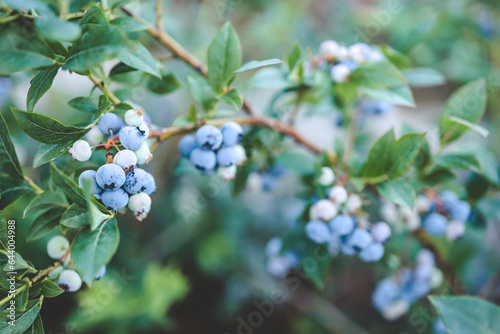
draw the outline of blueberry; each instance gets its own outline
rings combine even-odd
[[[335,175],[332,169],[328,167],[322,167],[321,170],[321,174],[318,180],[318,183],[323,186],[331,186],[335,178]]]
[[[432,213],[425,218],[422,225],[425,231],[430,234],[434,236],[440,236],[445,234],[446,233],[447,225],[447,220],[443,215],[436,213]]]
[[[119,188],[115,190],[109,190],[105,191],[102,195],[102,201],[105,206],[109,209],[114,211],[118,211],[118,210],[127,206],[129,199],[129,195],[121,188]]]
[[[454,206],[450,208],[449,213],[452,219],[457,221],[461,221],[464,222],[468,220],[469,216],[470,216],[471,208],[468,202],[464,201],[457,201]]]
[[[265,247],[265,251],[267,256],[269,256],[278,255],[281,249],[282,245],[282,240],[276,236],[268,241]]]
[[[375,308],[381,312],[383,312],[391,304],[399,298],[401,291],[401,287],[392,279],[387,278],[380,281],[377,285],[372,295],[372,302]]]
[[[148,184],[150,184],[150,180],[148,174],[145,170],[139,168],[135,168],[134,170],[127,173],[125,181],[122,187],[130,194],[136,194],[145,191],[147,188]]]
[[[324,222],[314,220],[309,222],[308,222],[305,227],[305,232],[309,239],[318,244],[321,244],[326,242],[330,239],[331,235],[330,231],[328,227]]]
[[[69,150],[69,152],[74,159],[81,161],[85,161],[89,160],[92,155],[92,151],[90,146],[88,142],[84,140],[77,140]]]
[[[103,115],[99,118],[98,125],[98,126],[102,133],[109,136],[112,131],[113,135],[117,135],[120,130],[122,126],[122,122],[121,118],[117,115],[113,113],[108,113]]]
[[[335,60],[339,58],[341,46],[336,41],[330,40],[326,40],[320,44],[319,51],[320,56],[324,58],[326,61],[330,62]]]
[[[127,170],[136,165],[138,160],[136,155],[137,154],[130,150],[120,150],[114,157],[113,162],[121,167],[125,170]]]
[[[338,234],[336,235],[342,236],[350,234],[353,230],[355,226],[354,220],[350,216],[344,215],[339,215],[329,222],[330,227],[333,233],[334,234]]]
[[[58,235],[53,237],[52,237],[47,244],[47,252],[50,258],[55,259],[60,259],[66,252],[69,248],[70,244],[68,240],[64,236]]]
[[[63,270],[60,274],[58,279],[58,283],[57,284],[64,290],[70,292],[74,292],[80,289],[82,285],[82,281],[78,273],[72,270]]]
[[[96,171],[92,170],[87,170],[83,172],[82,172],[79,177],[78,182],[80,188],[83,188],[83,181],[84,179],[88,179],[92,181],[92,186],[91,191],[93,194],[97,194],[101,193],[103,189],[97,184],[96,177]]]
[[[141,125],[143,121],[144,110],[140,109],[129,109],[125,114],[124,118],[126,123],[131,126],[136,126],[136,127]]]
[[[340,186],[335,186],[330,190],[328,194],[331,201],[341,204],[346,202],[348,198],[348,194],[346,189],[344,187]]]
[[[347,244],[351,247],[357,252],[361,251],[367,247],[372,243],[372,238],[370,234],[366,229],[356,228],[347,241]]]
[[[415,267],[413,274],[415,278],[415,279],[423,281],[430,281],[431,278],[433,274],[435,268],[433,264],[420,264]]]
[[[350,74],[351,74],[351,70],[350,69],[347,65],[340,63],[340,64],[333,66],[330,72],[332,78],[335,82],[342,83],[347,81]]]
[[[448,224],[448,226],[446,231],[446,235],[449,240],[456,240],[460,239],[464,235],[466,227],[465,228],[465,224],[463,221],[453,220]]]
[[[334,256],[338,255],[339,252],[342,245],[342,243],[341,236],[340,236],[336,234],[331,234],[330,237],[327,242],[327,245],[329,253]]]
[[[388,241],[390,239],[391,235],[391,229],[387,223],[383,222],[378,222],[371,227],[371,233],[375,241],[379,242],[380,243],[384,243]]]
[[[435,320],[433,325],[433,329],[435,333],[436,334],[448,334],[449,332],[448,330],[441,319],[439,318]]]
[[[233,165],[236,164],[238,156],[236,151],[235,151],[234,147],[222,147],[217,153],[217,162],[220,166],[224,167],[228,167]]]
[[[222,126],[221,131],[223,138],[223,142],[224,146],[233,146],[238,144],[242,141],[243,137],[243,131],[242,126],[235,122],[227,122]]]
[[[430,250],[426,249],[422,249],[418,252],[416,260],[417,264],[427,264],[434,265],[435,263],[435,258],[433,254]]]
[[[350,245],[346,243],[342,243],[341,247],[340,248],[341,253],[347,256],[352,256],[356,254],[357,252],[357,250],[355,249]]]
[[[317,220],[328,221],[332,219],[337,215],[338,211],[337,207],[329,200],[324,199],[318,201],[310,207],[310,220]]]
[[[120,142],[125,148],[133,151],[139,149],[142,145],[145,139],[146,138],[144,134],[139,128],[130,126],[125,126],[120,132],[119,136]]]
[[[458,196],[454,193],[450,191],[445,191],[440,194],[440,198],[443,209],[447,211],[448,213],[459,200]]]
[[[207,172],[211,171],[215,169],[217,160],[216,155],[213,151],[209,150],[205,150],[200,148],[195,148],[190,155],[190,159],[193,164],[198,170]]]
[[[367,114],[379,115],[384,114],[389,111],[392,107],[392,104],[389,103],[384,101],[378,101],[368,100],[370,101],[365,101],[363,104],[363,112]]]
[[[375,262],[380,260],[384,254],[384,247],[381,243],[375,242],[370,244],[362,250],[359,254],[360,259],[365,262]]]
[[[145,186],[145,189],[142,191],[148,195],[150,195],[154,193],[156,193],[156,185],[155,180],[152,174],[148,173],[147,172],[148,181]]]
[[[153,153],[152,155],[149,147],[146,142],[144,142],[139,149],[134,151],[135,154],[137,159],[137,164],[142,165],[142,164],[146,164],[153,159]]]
[[[179,141],[178,148],[180,154],[186,158],[189,158],[192,151],[197,147],[196,138],[194,135],[186,135]]]
[[[95,279],[95,280],[99,280],[100,279],[105,275],[106,271],[106,266],[101,266],[103,267],[100,267],[96,274]]]
[[[210,150],[214,150],[219,148],[222,144],[223,138],[221,131],[217,127],[210,125],[205,125],[197,130],[196,135],[196,141],[198,145],[202,148]]]
[[[115,164],[107,164],[100,167],[97,171],[96,176],[96,180],[98,184],[102,189],[107,190],[114,190],[120,188],[124,184],[125,180],[125,173],[123,169],[119,166]]]
[[[142,192],[139,193],[131,196],[130,197],[128,207],[134,214],[139,221],[141,221],[146,217],[149,212],[151,208],[151,198],[146,193]]]

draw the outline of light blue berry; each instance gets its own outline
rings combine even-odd
[[[215,150],[219,148],[222,144],[223,138],[221,131],[217,127],[210,125],[205,125],[197,130],[196,135],[196,141],[199,147],[209,150]]]
[[[209,150],[205,150],[200,148],[195,148],[190,155],[190,159],[193,164],[198,170],[208,172],[214,170],[217,162],[216,155],[213,151]]]
[[[144,192],[146,190],[147,186],[150,181],[147,173],[144,169],[136,168],[132,171],[130,171],[126,174],[126,178],[123,187],[128,194],[136,194],[140,192]]]
[[[102,189],[107,190],[114,190],[121,187],[125,181],[125,173],[123,169],[119,166],[115,164],[107,164],[102,166],[97,170],[96,175],[96,180],[98,184]]]
[[[384,253],[384,247],[381,243],[375,242],[370,244],[359,253],[359,256],[362,261],[367,262],[374,262],[378,261],[383,257]]]
[[[90,179],[92,182],[92,187],[91,191],[93,194],[97,194],[101,193],[103,189],[97,184],[96,177],[96,171],[92,170],[86,170],[80,174],[78,181],[80,189],[81,188],[83,188],[83,180],[86,179]]]
[[[122,122],[121,118],[117,115],[113,113],[108,113],[101,116],[98,121],[98,126],[101,132],[104,134],[109,136],[112,130],[113,135],[117,135],[120,130],[122,126]]]
[[[217,161],[220,166],[224,167],[228,167],[233,165],[236,164],[237,160],[237,153],[234,147],[222,147],[217,153]]]
[[[446,218],[442,215],[438,213],[432,213],[425,218],[422,225],[425,231],[430,234],[434,236],[440,236],[445,234],[446,233],[447,225],[448,223]]]
[[[445,191],[440,194],[440,198],[443,209],[447,211],[448,212],[452,209],[459,200],[458,195],[453,192],[449,191]]]
[[[330,227],[333,233],[342,236],[350,234],[353,230],[355,226],[354,220],[350,216],[344,215],[340,215],[332,219],[329,223]]]
[[[344,242],[340,247],[340,249],[341,253],[347,256],[352,256],[356,254],[357,253],[356,249],[355,249],[349,244]]]
[[[361,251],[367,247],[372,243],[372,237],[371,235],[366,229],[356,228],[352,234],[349,237],[347,244],[351,247],[357,252]]]
[[[399,299],[401,291],[400,287],[394,280],[387,278],[380,281],[377,285],[372,295],[372,302],[375,308],[381,312],[382,312],[391,304],[395,301]]]
[[[305,228],[305,232],[309,239],[318,244],[321,244],[326,242],[330,239],[331,235],[331,233],[327,225],[324,223],[320,221],[311,221],[306,224]]]
[[[186,135],[180,140],[178,145],[178,149],[181,155],[189,159],[191,153],[197,146],[196,139],[194,135]]]
[[[222,134],[223,138],[223,142],[224,146],[231,146],[239,144],[242,141],[243,137],[243,130],[241,126],[237,123],[235,122],[226,122],[221,129]]]
[[[120,142],[125,148],[133,151],[139,149],[142,145],[145,139],[144,131],[139,130],[139,128],[130,126],[125,126],[127,127],[122,128],[119,135]]]
[[[463,222],[467,221],[469,217],[471,212],[471,208],[468,202],[464,201],[457,201],[453,207],[449,210],[450,215],[453,220],[455,220]]]
[[[129,195],[121,188],[119,188],[115,190],[109,190],[105,191],[102,195],[102,201],[103,203],[106,207],[107,208],[111,210],[116,211],[127,206],[129,199]]]
[[[142,191],[144,192],[148,195],[150,195],[154,193],[156,193],[156,185],[155,180],[152,174],[148,173],[147,172],[148,181],[145,186],[145,189]]]

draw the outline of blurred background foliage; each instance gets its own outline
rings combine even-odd
[[[287,171],[252,173],[244,192],[233,199],[232,185],[205,178],[182,164],[176,149],[176,138],[161,145],[148,169],[156,176],[158,189],[150,215],[146,221],[138,222],[129,216],[120,217],[121,243],[106,276],[90,290],[46,300],[42,313],[47,333],[237,333],[242,326],[272,293],[283,292],[287,302],[274,304],[272,314],[252,331],[260,333],[432,333],[433,309],[427,301],[418,302],[406,316],[395,322],[386,322],[371,306],[371,294],[377,281],[400,266],[400,255],[392,254],[380,265],[369,265],[347,258],[336,259],[330,276],[323,291],[318,291],[309,281],[301,279],[297,290],[267,274],[264,246],[271,237],[282,235],[292,227],[306,205],[305,191],[294,168],[308,159],[304,152],[294,159],[284,159]],[[405,55],[414,66],[433,67],[448,78],[446,85],[429,89],[415,89],[417,109],[397,109],[387,120],[367,121],[366,129],[377,133],[403,120],[416,122],[423,129],[436,129],[437,112],[452,90],[462,84],[484,76],[488,81],[489,95],[488,119],[498,128],[500,76],[500,2],[492,0],[388,1],[262,0],[164,0],[165,30],[203,60],[209,42],[224,21],[232,21],[242,41],[244,61],[282,57],[296,40],[315,51],[324,39],[334,39],[348,44],[359,42],[388,44]],[[466,237],[449,250],[450,257],[473,293],[498,269],[499,250],[483,246],[498,243],[498,227],[489,226],[469,229]],[[7,109],[9,104],[24,110],[24,98],[29,87],[28,76],[18,73],[11,78],[0,78],[0,103],[9,124],[21,163],[29,170],[37,145],[18,128]],[[65,123],[78,123],[77,113],[68,111],[67,101],[76,96],[85,95],[92,83],[64,72],[57,77],[52,88],[39,102],[39,109]],[[189,97],[184,89],[165,96],[156,95],[138,88],[130,99],[145,109],[158,126],[169,126],[178,114],[187,113]],[[17,247],[39,267],[51,265],[44,251],[49,236],[30,243],[24,242],[31,219],[21,219],[28,197],[5,210],[6,216],[19,217]],[[332,110],[326,110],[309,120],[299,117],[298,128],[325,148],[332,148],[336,129]],[[264,110],[272,96],[272,89],[254,89],[240,77],[236,82],[253,104]],[[126,5],[153,23],[155,15],[150,1],[133,1]],[[412,255],[418,246],[404,235],[393,241],[394,247]],[[183,64],[174,59],[165,66],[168,70],[180,74],[191,71]],[[169,57],[153,40],[145,41],[157,58]],[[49,172],[47,164],[35,170],[32,178],[44,181]],[[498,131],[491,131],[490,147],[500,154]],[[260,135],[264,146],[272,147],[273,135],[263,129]]]

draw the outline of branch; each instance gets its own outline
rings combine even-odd
[[[164,31],[159,29],[147,21],[139,17],[124,7],[121,7],[121,10],[127,15],[134,18],[138,19],[142,21],[148,25],[148,29],[146,31],[162,45],[171,51],[175,57],[179,58],[203,76],[206,77],[208,76],[207,66],[196,57],[179,44],[179,43],[168,34]],[[249,115],[254,115],[255,113],[249,104],[245,101],[243,101],[242,109]]]
[[[244,125],[253,125],[260,126],[275,130],[292,138],[299,144],[305,147],[314,153],[319,154],[323,152],[322,149],[304,137],[293,128],[278,120],[265,117],[250,116],[250,117],[231,118],[210,120],[205,123],[216,126],[220,126],[229,121],[232,121]],[[172,136],[187,133],[193,131],[197,128],[197,124],[192,123],[181,127],[170,127],[162,129],[160,132],[155,133],[151,133],[150,137],[157,138],[160,142]],[[334,161],[336,159],[335,155],[332,151],[330,155]]]
[[[97,87],[107,96],[114,105],[121,103],[121,102],[116,95],[115,95],[110,91],[101,83],[99,81],[96,77],[91,74],[89,77],[89,78],[94,84]]]
[[[163,13],[162,0],[156,0],[156,27],[158,31],[163,31]]]

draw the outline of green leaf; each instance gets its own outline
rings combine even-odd
[[[21,129],[31,137],[40,142],[48,144],[64,144],[78,140],[86,134],[90,129],[71,126],[66,126],[48,116],[41,114],[27,112],[11,107],[11,109]]]
[[[242,108],[243,102],[243,98],[241,94],[235,89],[231,89],[231,90],[221,97],[220,100],[225,103],[237,109],[235,110],[239,110]]]
[[[40,314],[36,317],[36,318],[34,322],[30,327],[25,333],[28,334],[44,334],[43,323]]]
[[[398,68],[401,68],[399,69],[410,67],[412,62],[410,58],[409,57],[394,49],[387,45],[381,45],[381,50],[387,59]]]
[[[80,21],[80,25],[82,29],[82,30],[87,31],[95,27],[108,26],[109,24],[105,17],[104,16],[104,12],[98,6],[94,6],[87,11]]]
[[[478,133],[484,137],[486,137],[489,135],[489,131],[481,126],[480,125],[469,122],[467,120],[459,118],[452,116],[444,116],[441,120],[441,124],[442,124],[444,128],[462,128],[464,127],[470,130],[474,131]]]
[[[465,131],[471,128],[470,124],[476,124],[481,118],[484,113],[486,106],[486,83],[483,78],[460,87],[447,101],[444,108],[439,129],[441,142],[444,145],[453,141],[460,137]],[[456,122],[460,120],[462,122]]]
[[[101,225],[92,232],[89,227],[84,228],[76,237],[72,246],[72,257],[84,281],[90,286],[94,282],[96,273],[101,267],[109,262],[117,249],[119,241],[119,234],[117,224],[115,219],[111,219]]]
[[[442,85],[446,83],[446,79],[441,73],[434,69],[430,68],[410,68],[412,69],[406,69],[402,70],[403,74],[408,81],[410,86],[418,88],[427,87],[432,87]]]
[[[81,31],[79,26],[75,23],[67,21],[61,20],[58,16],[54,15],[51,11],[47,11],[35,20],[35,26],[40,36],[46,39],[57,41],[73,41],[80,37]]]
[[[28,205],[25,209],[23,214],[23,218],[31,215],[36,213],[41,210],[44,210],[55,207],[66,207],[66,202],[62,195],[58,192],[50,191],[42,193],[35,197]]]
[[[367,160],[365,164],[363,175],[366,178],[371,178],[380,176],[385,174],[388,170],[390,166],[390,162],[391,154],[390,149],[392,145],[396,142],[394,131],[395,130],[391,129],[378,139],[371,148],[368,155]]]
[[[16,179],[24,179],[23,173],[13,144],[10,135],[10,133],[4,118],[0,113],[0,173],[5,174],[12,177]]]
[[[0,210],[2,210],[9,205],[18,199],[26,193],[33,191],[33,188],[23,179],[13,177],[6,174],[0,174]]]
[[[66,144],[41,144],[35,153],[33,161],[33,168],[36,168],[42,165],[55,159],[65,153],[68,149],[68,147],[74,142],[69,142]]]
[[[181,127],[193,123],[190,117],[188,116],[181,115],[177,117],[173,120],[172,126],[177,127]]]
[[[326,256],[328,253],[326,246],[309,243],[301,257],[301,266],[303,270],[306,274],[319,288],[323,287],[325,279],[327,275],[331,265],[333,258],[330,256]]]
[[[6,43],[0,43],[0,48],[3,50],[0,53],[0,64],[3,64],[0,68],[0,75],[8,75],[20,71],[43,67],[49,66],[54,64],[54,60],[44,55],[24,50],[20,50],[12,47],[8,45],[2,45]]]
[[[31,226],[28,233],[27,241],[33,241],[45,236],[53,231],[59,225],[59,221],[65,209],[58,207],[60,208],[55,208],[48,211],[44,213],[37,217]]]
[[[451,153],[439,156],[435,160],[435,164],[438,166],[455,170],[471,170],[480,173],[481,167],[479,161],[473,153],[459,152]]]
[[[49,298],[55,297],[63,293],[65,291],[52,281],[46,278],[43,282],[42,291],[41,289],[41,294]]]
[[[0,212],[0,245],[2,248],[3,249],[7,249],[8,245],[8,241],[7,222],[5,216],[1,210]]]
[[[41,302],[38,300],[33,300],[28,302],[28,305],[25,312],[16,315],[13,326],[9,324],[10,320],[8,317],[10,310],[6,309],[0,312],[0,334],[13,334],[24,333],[34,322],[39,314],[41,306]]]
[[[220,29],[215,37],[210,44],[208,50],[208,75],[210,84],[214,90],[218,94],[222,93],[227,83],[231,80],[234,75],[234,73],[241,65],[242,54],[240,42],[236,33],[231,24],[228,22]]]
[[[213,110],[217,104],[217,100],[216,95],[214,91],[205,78],[197,75],[195,76],[188,76],[187,80],[189,90],[192,96],[199,105],[207,112]]]
[[[351,74],[351,81],[361,87],[372,89],[386,89],[390,87],[406,84],[407,82],[402,73],[393,65],[387,61],[383,61],[379,62],[367,62],[363,64]]]
[[[15,303],[16,303],[15,307],[16,311],[20,311],[21,312],[25,311],[26,308],[28,304],[29,296],[29,288],[27,288],[24,290],[16,296],[15,297]]]
[[[94,99],[90,97],[76,97],[69,101],[68,100],[68,105],[77,110],[85,112],[95,113],[97,110],[97,101]]]
[[[413,164],[419,152],[424,140],[426,133],[404,134],[391,148],[391,167],[387,174],[390,180],[396,179],[404,175]]]
[[[415,107],[415,102],[411,91],[407,84],[395,86],[386,89],[376,90],[377,89],[360,88],[360,92],[365,95],[371,98],[376,100],[385,101],[395,105],[410,107]]]
[[[272,58],[274,59],[270,59],[259,61],[252,61],[248,62],[232,73],[239,73],[259,68],[267,66],[279,64],[284,63],[284,61],[280,59],[276,58]]]
[[[153,75],[157,77],[161,77],[159,69],[159,64],[153,57],[147,49],[141,43],[136,41],[132,41],[132,46],[127,49],[123,51],[118,55],[118,59],[123,63],[131,67],[139,70]]]
[[[287,64],[288,62],[289,71],[292,71],[298,63],[302,56],[303,51],[300,45],[296,40],[288,52],[287,57]]]
[[[78,40],[73,44],[69,51],[65,64],[63,65],[63,69],[67,70],[68,69],[78,72],[84,72],[105,61],[115,57],[127,48],[127,39],[123,32],[116,28],[109,26],[98,26],[88,31]]]
[[[399,180],[390,181],[382,182],[376,185],[377,189],[382,196],[395,203],[408,208],[412,210],[415,202],[416,195],[415,191],[411,185],[406,182]]]
[[[436,308],[440,316],[449,332],[455,334],[497,334],[500,327],[500,307],[478,298],[469,296],[455,297],[438,297],[432,296],[428,298]]]
[[[51,176],[54,183],[66,196],[70,201],[78,204],[86,208],[86,199],[82,189],[70,178],[65,174],[53,163],[51,163]]]
[[[144,22],[138,19],[126,16],[121,16],[117,18],[110,21],[110,24],[115,26],[127,32],[146,30],[149,26]]]
[[[112,102],[109,99],[105,94],[103,94],[99,96],[98,104],[98,108],[93,117],[93,120],[96,120],[112,106]]]
[[[60,66],[53,66],[51,67],[40,71],[30,82],[30,87],[28,91],[27,98],[27,110],[32,113],[36,104],[40,99],[48,90],[51,86]]]
[[[70,205],[68,209],[64,212],[61,218],[60,223],[64,226],[71,228],[79,228],[90,224],[89,212],[87,208],[74,203],[75,204]]]
[[[170,93],[181,87],[181,85],[173,73],[169,73],[167,74],[163,74],[161,79],[157,77],[153,76],[149,77],[146,83],[146,88],[153,93],[161,95]]]

